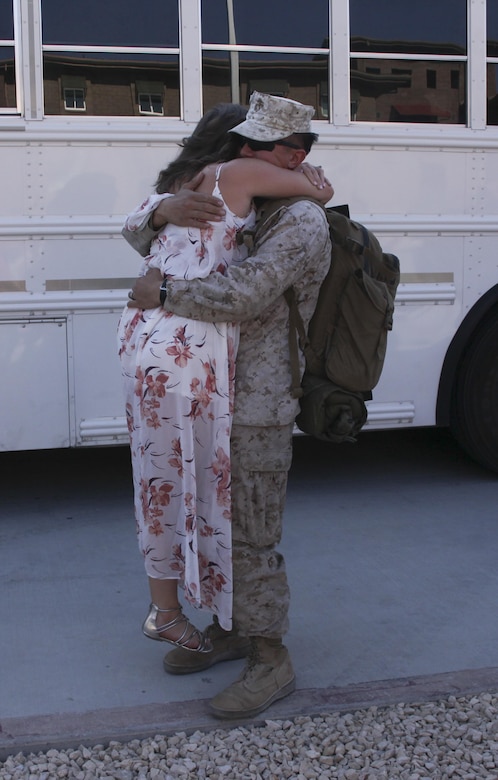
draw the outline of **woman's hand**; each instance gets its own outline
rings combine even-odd
[[[314,166],[307,162],[303,162],[299,169],[307,177],[309,181],[319,189],[323,189],[324,185],[332,186],[330,182],[325,175],[322,166]],[[334,192],[332,187],[332,196]]]

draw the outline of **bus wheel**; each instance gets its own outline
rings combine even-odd
[[[471,457],[485,467],[498,472],[498,312],[495,311],[479,329],[468,346],[458,371],[453,399],[450,425],[452,433],[463,448]]]

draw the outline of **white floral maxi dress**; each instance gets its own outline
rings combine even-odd
[[[227,630],[231,629],[232,595],[230,470],[230,433],[233,408],[235,359],[238,342],[238,326],[233,323],[209,323],[183,318],[160,309],[140,310],[125,307],[118,329],[119,351],[124,381],[126,412],[130,440],[138,540],[144,558],[146,573],[151,578],[180,580],[184,588],[186,600],[196,607],[204,607],[216,614],[222,627]],[[237,246],[237,232],[254,227],[254,210],[245,219],[235,216],[225,205],[226,215],[222,223],[211,223],[202,229],[190,229],[167,225],[154,242],[142,268],[157,267],[168,277],[187,279],[207,276],[213,270],[224,272],[229,264],[241,260],[247,252]],[[127,219],[126,227],[136,230],[164,196],[153,195]],[[213,195],[222,198],[218,182],[220,169],[219,165]]]

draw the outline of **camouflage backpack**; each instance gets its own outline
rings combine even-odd
[[[388,333],[392,328],[395,296],[400,277],[399,260],[395,255],[384,253],[375,235],[362,225],[350,219],[348,206],[324,208],[329,226],[332,244],[331,266],[321,286],[316,308],[306,333],[296,302],[293,287],[285,292],[290,311],[290,348],[294,395],[300,398],[300,412],[295,421],[302,431],[323,440],[335,442],[353,441],[367,419],[366,401],[372,398],[372,390],[378,383],[385,360]],[[298,343],[305,356],[306,366],[304,377],[300,382]]]

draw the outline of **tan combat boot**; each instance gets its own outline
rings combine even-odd
[[[213,649],[207,653],[202,653],[179,648],[171,651],[164,657],[163,664],[165,671],[171,674],[187,674],[202,671],[220,662],[238,659],[246,656],[250,649],[250,641],[248,637],[242,637],[235,628],[227,632],[221,628],[215,615],[212,622],[205,630],[204,634],[210,641]]]
[[[251,717],[259,713],[268,707],[274,702],[292,693],[295,689],[295,676],[287,648],[282,645],[281,639],[267,639],[263,637],[251,637],[251,648],[247,665],[239,678],[232,684],[213,698],[209,705],[213,714],[217,717],[229,719]]]

